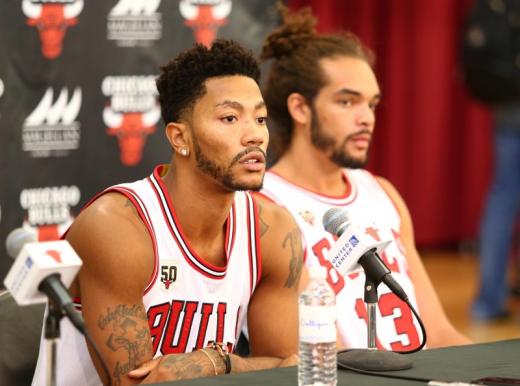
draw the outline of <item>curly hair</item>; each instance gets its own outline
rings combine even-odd
[[[199,44],[181,53],[167,64],[161,67],[161,74],[156,80],[156,84],[159,94],[159,100],[161,107],[162,118],[166,124],[170,122],[178,122],[181,116],[186,110],[191,108],[196,101],[206,93],[205,82],[208,78],[232,75],[241,75],[250,77],[259,85],[260,72],[258,63],[252,51],[245,49],[233,40],[217,39],[210,48]]]
[[[269,113],[270,121],[271,147],[274,152],[275,157],[279,157],[285,153],[292,137],[292,119],[287,107],[287,98],[292,93],[298,93],[305,97],[308,103],[312,104],[319,91],[326,83],[320,64],[320,59],[344,56],[358,58],[364,60],[373,67],[374,57],[371,51],[362,45],[359,39],[352,32],[343,32],[335,34],[323,35],[318,34],[315,29],[316,19],[308,7],[291,14],[286,6],[279,3],[278,7],[282,17],[282,25],[276,29],[266,38],[261,55],[262,60],[274,59],[263,90],[263,94]]]

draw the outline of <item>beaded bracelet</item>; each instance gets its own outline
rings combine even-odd
[[[215,361],[211,358],[210,354],[209,354],[203,349],[199,350],[204,353],[207,356],[211,363],[212,363],[215,374],[216,375],[218,375],[217,368]]]
[[[217,351],[219,355],[223,360],[225,365],[225,374],[229,374],[231,371],[231,361],[228,350],[227,346],[222,343],[211,341],[210,343],[209,341],[207,348],[210,348]]]

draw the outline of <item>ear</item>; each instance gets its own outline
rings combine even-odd
[[[169,142],[174,152],[180,154],[188,148],[189,149],[188,129],[186,123],[174,122],[169,122],[166,126],[165,131]]]
[[[291,93],[287,99],[287,107],[290,114],[293,120],[296,123],[300,125],[308,125],[311,121],[311,116],[312,112],[307,102],[306,98],[302,95],[298,93]]]

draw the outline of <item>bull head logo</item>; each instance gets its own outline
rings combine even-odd
[[[194,32],[196,42],[204,45],[210,47],[216,36],[218,28],[227,23],[227,16],[231,13],[232,4],[231,0],[181,0],[179,4],[181,14],[186,20],[185,25],[192,28]]]
[[[42,50],[43,56],[49,59],[53,59],[59,56],[62,50],[62,42],[68,27],[76,25],[78,21],[77,17],[83,8],[84,0],[77,0],[73,2],[65,3],[36,3],[30,0],[23,0],[22,5],[23,12],[28,19],[27,22],[28,25],[37,27],[42,45]]]
[[[155,131],[155,124],[159,121],[160,115],[160,107],[156,104],[151,109],[145,112],[126,112],[128,113],[115,112],[110,106],[106,106],[103,112],[103,117],[104,121],[107,126],[107,133],[117,137],[120,150],[120,158],[123,165],[128,166],[135,166],[141,161],[143,149],[147,136]]]

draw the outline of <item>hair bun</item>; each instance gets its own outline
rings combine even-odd
[[[288,8],[283,5],[279,5],[279,10],[282,17],[282,25],[269,34],[263,47],[261,55],[261,59],[265,60],[272,58],[278,59],[284,56],[289,56],[308,39],[316,35],[315,24],[316,26],[316,20],[312,13],[310,8],[306,7],[290,15]]]

